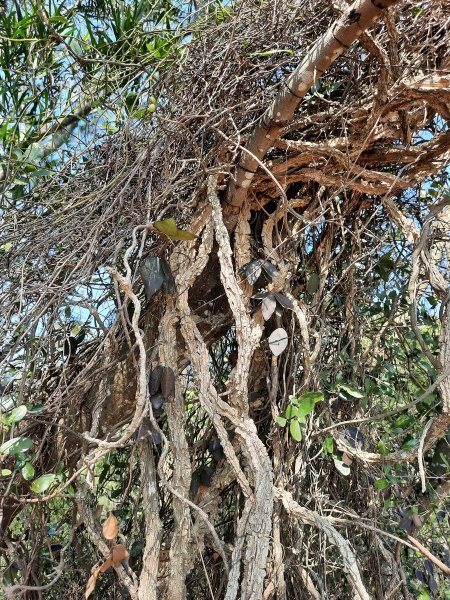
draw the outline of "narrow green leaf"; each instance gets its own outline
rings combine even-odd
[[[269,57],[273,55],[280,54],[294,54],[293,50],[289,49],[273,49],[271,50],[251,53],[250,56]]]
[[[298,442],[301,441],[302,437],[302,433],[300,423],[297,419],[293,419],[290,423],[290,434],[293,439]]]
[[[181,240],[183,241],[196,239],[196,235],[188,231],[182,230],[178,228],[174,218],[173,217],[160,221],[154,222],[153,226],[161,233],[173,240]]]
[[[326,436],[323,442],[323,449],[326,453],[331,454],[333,453],[334,447],[334,441],[332,437],[333,436]]]
[[[363,398],[365,394],[354,389],[349,386],[344,384],[340,384],[339,387],[342,391],[343,390],[349,395],[355,398]]]

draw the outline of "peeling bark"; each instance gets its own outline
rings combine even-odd
[[[398,4],[400,0],[357,0],[346,12],[312,47],[296,69],[284,82],[273,102],[262,117],[259,126],[255,129],[246,146],[227,190],[224,208],[224,218],[228,229],[233,229],[237,222],[237,216],[245,201],[254,176],[267,151],[282,136],[284,124],[292,120],[295,110],[310,88],[321,76],[350,46],[365,30],[372,26],[386,8]]]

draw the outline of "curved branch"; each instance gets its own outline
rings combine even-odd
[[[293,117],[295,110],[310,88],[321,76],[351,45],[359,36],[375,22],[385,9],[398,3],[400,0],[357,0],[338,21],[333,24],[324,35],[320,37],[291,75],[286,79],[270,107],[265,112],[247,144],[248,152],[244,153],[226,192],[224,211],[225,222],[228,229],[233,229],[237,222],[237,216],[245,200],[259,163],[264,157],[267,151],[282,134],[283,128]]]
[[[345,568],[348,574],[352,585],[358,598],[364,600],[371,600],[363,584],[355,556],[352,551],[349,543],[331,524],[329,520],[315,512],[309,510],[299,505],[293,498],[291,493],[276,487],[274,491],[276,499],[281,500],[284,508],[288,514],[294,516],[303,523],[317,527],[323,531],[330,542],[338,548],[343,560]]]

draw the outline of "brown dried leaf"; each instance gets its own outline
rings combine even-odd
[[[175,397],[175,376],[173,370],[169,367],[164,367],[161,379],[161,390],[165,400]]]
[[[100,572],[101,567],[96,567],[98,568],[93,569],[91,573],[91,575],[86,585],[85,594],[84,596],[85,600],[87,600],[90,596],[94,590],[96,585],[97,579]]]
[[[118,527],[118,522],[116,518],[111,511],[109,516],[105,522],[103,526],[103,536],[108,540],[112,540],[117,536],[119,528]]]
[[[342,456],[342,462],[347,465],[349,466],[351,465],[353,461],[351,457],[346,453],[344,452]]]
[[[406,515],[400,520],[399,525],[399,527],[403,529],[409,534],[413,533],[414,527],[414,523],[412,519]]]
[[[420,517],[417,513],[413,513],[412,518],[414,524],[417,528],[421,527],[422,523]]]
[[[408,485],[407,487],[402,490],[402,495],[405,499],[406,498],[412,493],[414,489],[413,485]]]
[[[107,571],[109,568],[113,566],[113,560],[112,555],[107,558],[107,559],[99,568],[99,572],[103,573]]]
[[[121,562],[125,560],[129,557],[129,553],[126,548],[123,544],[119,544],[114,546],[112,550],[112,567],[117,568],[120,566]]]

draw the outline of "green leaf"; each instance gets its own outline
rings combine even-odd
[[[294,309],[294,305],[290,299],[288,297],[281,293],[277,292],[274,293],[275,298],[278,303],[282,308],[292,310]]]
[[[37,494],[41,494],[48,490],[56,481],[56,474],[46,474],[36,479],[30,486],[31,490]]]
[[[401,415],[394,421],[393,426],[394,428],[398,428],[401,430],[405,429],[413,425],[415,420],[415,419],[413,415],[405,414],[402,415]]]
[[[290,395],[289,397],[289,401],[291,405],[298,406],[299,404],[299,399],[298,397],[294,395]]]
[[[260,261],[260,265],[262,269],[262,270],[269,281],[271,281],[276,277],[279,275],[279,270],[269,261],[268,261],[262,260],[264,261]]]
[[[291,437],[297,442],[301,441],[302,437],[302,433],[300,423],[297,419],[293,419],[290,423],[290,429],[289,427]]]
[[[13,472],[9,469],[1,469],[0,472],[0,476],[2,477],[6,477],[11,475],[12,473]]]
[[[277,304],[276,300],[272,294],[268,294],[262,301],[261,308],[263,317],[265,321],[269,320],[276,308]]]
[[[140,119],[146,116],[147,112],[152,112],[151,110],[147,111],[147,109],[146,108],[142,108],[138,110],[134,112],[133,112],[132,116],[137,119]],[[155,105],[150,105],[151,107]]]
[[[410,439],[403,444],[402,449],[406,449],[405,450],[414,448],[419,445],[419,440],[417,439]]]
[[[334,449],[334,441],[332,436],[326,436],[323,442],[323,449],[325,453],[332,454]]]
[[[308,392],[300,396],[298,406],[299,406],[298,415],[299,418],[303,418],[312,412],[316,403],[322,401],[325,395],[321,392]]]
[[[389,453],[390,452],[390,448],[381,440],[380,439],[377,443],[377,452],[384,455]]]
[[[286,409],[285,414],[286,419],[290,419],[298,416],[298,407],[293,405],[294,404],[289,404]]]
[[[301,402],[305,400],[312,401],[315,403],[317,403],[324,400],[324,396],[323,392],[306,392],[300,396],[300,400]]]
[[[20,453],[20,452],[24,452],[32,448],[33,444],[32,440],[30,438],[16,437],[6,442],[0,446],[0,455],[16,455]]]
[[[28,411],[26,405],[20,405],[13,409],[9,414],[4,417],[3,422],[8,425],[16,423],[20,421],[24,418]]]
[[[22,475],[26,481],[30,480],[34,477],[35,473],[35,469],[31,463],[27,463],[22,467],[21,471]]]
[[[286,423],[287,423],[287,419],[283,417],[279,416],[276,419],[276,423],[281,427],[285,427]]]
[[[364,380],[364,387],[366,394],[370,394],[376,391],[378,391],[378,387],[375,381],[367,377]]]
[[[254,285],[261,275],[262,271],[262,261],[258,259],[248,263],[241,268],[240,272],[243,276],[247,278],[247,280],[250,285]],[[268,293],[264,293],[263,296],[266,297]]]
[[[315,404],[314,401],[309,398],[304,398],[306,399],[301,399],[301,400],[298,411],[298,416],[300,417],[304,417],[311,413],[314,409]]]
[[[271,50],[251,53],[250,56],[269,57],[273,55],[280,54],[294,54],[293,50],[289,49],[273,49]]]
[[[395,263],[391,256],[390,251],[381,257],[379,261],[375,267],[375,270],[380,276],[384,281],[387,281],[391,272],[395,265]]]
[[[135,106],[135,105],[139,103],[139,100],[137,95],[135,92],[131,92],[126,96],[125,100],[125,104],[128,111],[129,113]]]
[[[7,242],[1,245],[0,246],[0,250],[5,252],[9,252],[12,248],[13,246],[12,242]]]
[[[390,484],[388,480],[384,479],[380,479],[375,481],[374,486],[376,489],[381,490],[388,488]]]
[[[349,395],[355,398],[363,398],[365,394],[354,389],[349,386],[344,384],[339,384],[339,389],[343,390]]]
[[[153,226],[161,233],[173,240],[192,240],[196,239],[196,235],[188,231],[182,230],[178,228],[174,218],[173,217],[160,221],[154,222]]]
[[[162,288],[166,293],[170,294],[174,294],[176,291],[176,287],[174,278],[169,264],[167,260],[163,256],[160,259],[160,266],[165,278],[163,283]]]

